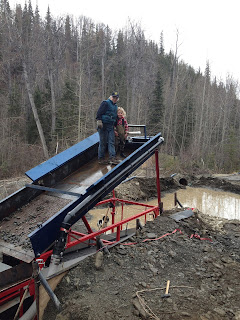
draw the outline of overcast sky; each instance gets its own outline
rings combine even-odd
[[[240,80],[240,34],[240,20],[239,16],[240,12],[240,0],[148,0],[144,1],[134,0],[122,0],[118,1],[102,0],[31,0],[32,5],[34,10],[37,2],[42,17],[46,15],[48,4],[53,17],[62,16],[68,14],[76,16],[84,15],[90,18],[96,23],[101,22],[109,25],[112,30],[118,30],[126,27],[128,19],[141,25],[141,27],[145,32],[146,37],[159,43],[161,31],[163,31],[165,48],[167,53],[171,49],[175,50],[177,31],[179,32],[179,47],[178,51],[180,58],[196,69],[200,68],[203,72],[208,59],[212,71],[212,75],[225,82],[227,75],[231,76],[236,80]],[[16,3],[25,4],[25,0],[8,0],[12,9]]]

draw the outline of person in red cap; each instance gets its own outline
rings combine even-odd
[[[117,102],[119,98],[119,93],[115,90],[108,99],[103,101],[102,102],[97,112],[96,121],[97,119],[97,129],[99,134],[100,142],[99,140],[98,156],[98,160],[99,164],[117,164],[120,162],[116,159],[115,142],[114,125],[116,121],[117,117],[117,111],[118,109]],[[109,160],[105,160],[105,152],[108,147]]]

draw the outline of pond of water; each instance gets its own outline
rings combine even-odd
[[[240,195],[229,192],[219,190],[215,190],[206,188],[200,188],[186,187],[186,189],[181,189],[177,191],[177,197],[181,204],[185,207],[197,208],[199,210],[203,213],[221,218],[230,219],[240,219]],[[173,207],[174,203],[174,194],[168,194],[162,199],[165,209],[169,209]]]

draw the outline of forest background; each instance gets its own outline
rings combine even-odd
[[[107,25],[94,23],[90,18],[82,16],[75,18],[68,16],[53,18],[49,9],[43,19],[39,14],[38,7],[33,10],[30,0],[23,8],[19,4],[12,10],[7,0],[1,0],[0,5],[0,178],[12,177],[20,174],[96,132],[96,113],[101,101],[107,99],[113,90],[119,91],[120,97],[118,105],[126,109],[128,122],[132,124],[146,124],[149,136],[161,132],[165,142],[160,153],[169,155],[178,160],[178,164],[183,169],[195,171],[202,169],[218,172],[231,172],[240,169],[240,116],[239,83],[229,76],[224,81],[219,81],[212,74],[207,60],[204,74],[179,58],[178,32],[176,30],[176,42],[175,51],[165,52],[163,32],[159,33],[159,43],[146,39],[144,32],[138,24],[130,22],[124,30],[112,31]]]

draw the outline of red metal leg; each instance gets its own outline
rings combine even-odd
[[[89,234],[92,233],[93,233],[93,232],[85,216],[83,216],[82,219],[87,229]]]
[[[120,241],[120,226],[117,227],[116,241]]]
[[[111,213],[112,217],[112,224],[116,223],[115,222],[115,212],[114,209]],[[114,232],[114,228],[112,228],[112,234]],[[114,208],[115,208],[115,207],[114,206]]]
[[[121,222],[123,219],[123,203],[122,201],[121,208]],[[121,224],[121,229],[122,231],[123,227]]]
[[[156,173],[156,179],[157,187],[158,203],[160,213],[162,213],[162,209],[161,196],[160,181],[159,170],[159,163],[158,150],[155,150],[155,157]]]
[[[115,198],[116,200],[115,195],[115,191],[114,189],[112,190],[113,196],[112,201],[113,205],[111,214],[112,216],[112,224],[116,223],[115,222],[115,208],[116,202]],[[112,234],[114,231],[114,227],[112,230]]]

